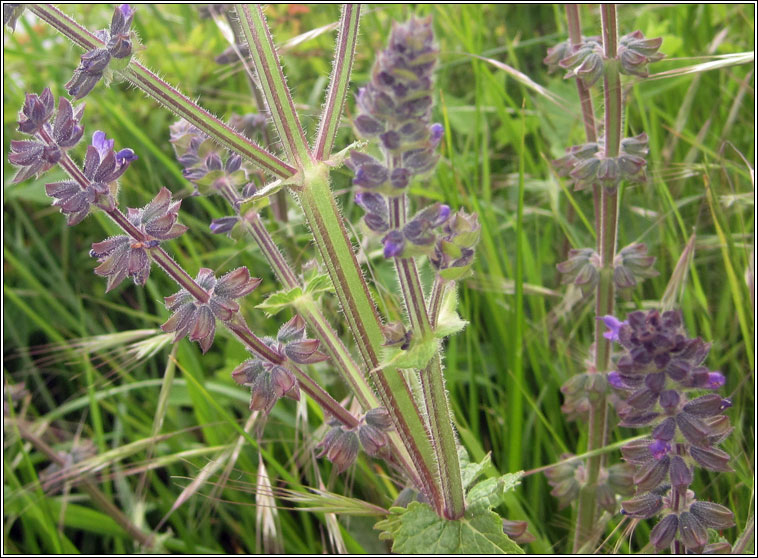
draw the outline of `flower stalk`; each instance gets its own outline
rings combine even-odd
[[[616,5],[604,3],[601,7],[601,20],[604,55],[606,62],[603,75],[604,83],[605,131],[604,154],[606,158],[617,157],[620,149],[622,122],[621,81],[617,59],[618,39]],[[618,188],[600,187],[598,250],[600,265],[596,296],[596,316],[612,315],[615,304],[614,273],[618,212]],[[578,552],[581,548],[598,535],[595,525],[599,509],[597,502],[597,485],[604,457],[600,455],[588,458],[586,483],[579,495],[576,528],[574,536],[574,552]],[[589,408],[588,437],[586,450],[590,452],[602,447],[607,443],[608,429],[608,409],[606,395],[603,390]],[[597,321],[595,329],[595,354],[594,371],[597,375],[607,373],[610,362],[611,341],[603,336],[604,330],[602,322]]]
[[[297,377],[300,387],[333,417],[349,428],[356,428],[359,423],[355,417],[298,367],[291,363],[282,355],[273,350],[250,330],[241,314],[238,310],[232,318],[222,321],[232,333],[251,351],[272,364],[284,365]],[[173,259],[162,247],[156,246],[150,248],[150,254],[154,262],[185,291],[200,304],[204,305],[208,303],[211,297],[209,293],[179,265]],[[147,241],[146,236],[130,222],[128,218],[116,206],[99,205],[100,209],[104,211],[119,228],[136,242],[141,243]],[[60,157],[59,164],[77,183],[83,192],[93,188],[93,184],[64,151]],[[48,132],[41,128],[38,133],[38,137],[50,146],[55,145]]]

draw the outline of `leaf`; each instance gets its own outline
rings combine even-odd
[[[383,530],[379,538],[393,540],[392,551],[401,554],[506,554],[523,553],[522,549],[503,533],[502,519],[494,512],[485,509],[466,513],[465,517],[459,520],[447,520],[439,517],[427,503],[413,502],[406,508],[391,508],[389,517],[377,523],[374,528]]]
[[[458,447],[459,460],[461,467],[461,472],[462,482],[464,489],[468,489],[472,482],[485,470],[491,465],[491,453],[489,453],[484,457],[480,463],[471,463],[468,454],[463,446]]]
[[[307,281],[305,288],[305,293],[310,294],[316,294],[333,291],[333,287],[327,274],[316,274]]]
[[[387,352],[387,358],[380,368],[391,367],[402,369],[423,368],[427,365],[438,349],[438,342],[435,338],[415,343],[407,350],[397,349],[389,349]]]
[[[264,310],[270,315],[274,315],[285,308],[289,306],[303,294],[301,287],[295,287],[288,291],[279,291],[272,294],[263,302],[255,306]]]
[[[437,325],[434,331],[434,336],[438,338],[443,338],[451,335],[463,330],[468,323],[466,320],[462,320],[456,311],[457,303],[457,294],[454,286],[446,288],[441,305],[440,312],[437,321]]]
[[[287,182],[280,179],[277,179],[257,191],[251,196],[241,201],[239,208],[240,213],[244,215],[250,209],[260,210],[268,204],[268,197],[273,195],[280,191]]]
[[[478,483],[469,490],[466,497],[467,505],[467,509],[476,512],[476,510],[488,510],[499,505],[502,501],[505,493],[511,490],[518,485],[523,474],[522,472],[505,474],[499,477],[486,479]],[[485,458],[482,462],[483,465],[489,459]]]

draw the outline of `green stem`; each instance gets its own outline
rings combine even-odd
[[[311,162],[312,156],[289,91],[274,44],[263,14],[262,5],[257,5],[251,10],[249,5],[236,3],[235,8],[240,19],[241,26],[260,80],[262,90],[269,106],[271,116],[289,161],[294,162],[299,169]]]
[[[239,52],[238,47],[243,44],[244,36],[236,11],[231,7],[225,13],[227,22],[232,30],[235,44],[235,51],[246,69],[246,73],[255,104],[259,113],[265,110],[265,102],[260,89],[261,87],[253,72],[247,66],[247,61]],[[288,218],[287,211],[287,192],[283,189],[272,196],[272,212],[276,220],[283,222],[287,222]],[[272,146],[270,128],[270,124],[266,123],[262,128],[263,141],[265,146]]]
[[[326,352],[342,377],[351,388],[362,407],[365,411],[382,406],[352,356],[319,308],[317,303],[310,295],[304,294],[293,304],[296,310],[303,318],[321,344],[321,348]],[[245,228],[261,250],[279,280],[285,288],[290,289],[302,286],[293,271],[280,252],[255,210],[250,210],[242,219]],[[421,482],[409,456],[397,432],[390,432],[389,436],[393,455],[417,487],[421,488]]]
[[[373,378],[383,404],[392,417],[397,431],[410,455],[421,480],[423,488],[436,509],[441,512],[443,508],[440,483],[435,454],[423,416],[402,373],[392,366],[383,366],[381,361],[383,338],[380,319],[369,291],[329,185],[327,166],[320,164],[306,175],[303,187],[296,191],[299,202],[303,210],[320,254],[334,287],[344,315],[356,341],[360,355]]]
[[[330,84],[325,103],[323,107],[314,149],[314,157],[318,160],[325,160],[331,152],[335,141],[348,91],[358,34],[361,6],[357,4],[343,4]]]
[[[429,298],[428,307],[429,318],[432,328],[436,328],[441,308],[442,301],[447,287],[448,280],[442,279],[439,275],[436,275]]]
[[[586,139],[588,143],[593,143],[597,141],[597,135],[594,108],[590,91],[581,79],[575,79],[576,84],[581,107]],[[566,4],[566,10],[570,43],[574,45],[582,44],[581,22],[578,4]],[[600,212],[598,208],[600,201],[600,186],[594,183],[592,187],[593,195],[593,206],[595,210],[595,227],[598,231],[600,227],[599,218]],[[573,206],[570,206],[571,215],[573,216]]]
[[[428,420],[442,485],[443,513],[449,519],[459,519],[465,513],[465,503],[455,436],[445,386],[439,349],[426,367],[420,371],[421,386],[428,415]],[[396,270],[415,338],[423,342],[433,339],[433,333],[416,264],[413,258],[395,258]],[[390,199],[390,229],[402,229],[406,222],[406,193]]]
[[[283,356],[269,347],[264,341],[256,336],[249,328],[239,310],[230,320],[222,322],[247,348],[269,362],[286,366],[295,374],[299,381],[300,388],[329,413],[350,428],[356,428],[359,424],[357,419],[311,378]],[[182,288],[194,297],[201,304],[207,304],[211,295],[201,286],[161,247],[149,249],[153,261]],[[118,208],[108,209],[102,208],[120,229],[136,241],[143,241],[147,240],[144,234],[128,220]],[[63,153],[59,163],[64,170],[85,190],[92,184],[67,154]],[[39,138],[49,144],[53,142],[46,130],[40,130]]]
[[[620,147],[622,120],[621,81],[616,58],[618,38],[616,10],[615,5],[610,4],[601,6],[603,40],[606,62],[604,81],[605,111],[605,157],[617,157]],[[613,274],[618,222],[618,190],[605,187],[601,188],[598,245],[601,262],[596,300],[596,318],[613,313],[615,301]],[[575,552],[593,541],[599,534],[595,528],[595,521],[598,511],[596,499],[597,484],[603,462],[603,455],[595,455],[587,461],[587,481],[580,493],[574,542]],[[608,432],[608,413],[606,396],[602,392],[589,408],[589,431],[587,451],[593,451],[606,445]],[[596,320],[594,373],[603,374],[608,371],[611,351],[611,342],[603,337],[604,327],[600,320]]]
[[[168,109],[185,119],[221,145],[239,154],[263,170],[281,178],[288,178],[296,174],[296,169],[265,150],[193,102],[182,93],[159,78],[136,60],[132,59],[126,69],[117,73]],[[86,50],[103,47],[104,43],[93,34],[57,8],[49,4],[27,4],[28,8],[39,17],[75,43]]]

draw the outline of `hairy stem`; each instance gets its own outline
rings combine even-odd
[[[281,178],[288,178],[296,174],[296,169],[265,150],[193,102],[185,95],[161,79],[133,58],[125,70],[117,73],[159,103],[192,124],[221,145],[236,152],[263,170]],[[49,4],[28,4],[27,7],[41,19],[63,34],[73,42],[86,50],[103,47],[104,43],[93,34],[57,8]]]
[[[346,100],[357,41],[361,6],[357,4],[343,4],[330,83],[320,121],[314,148],[314,157],[318,160],[325,160],[330,154],[333,148],[344,106]]]
[[[383,365],[381,360],[383,339],[380,319],[359,265],[329,185],[328,169],[324,166],[307,175],[304,187],[297,192],[298,199],[311,229],[317,248],[326,267],[345,317],[357,344],[360,355],[371,375],[384,406],[388,410],[418,473],[423,489],[438,510],[442,510],[440,482],[433,448],[430,441],[427,427],[413,395],[412,390],[399,370],[391,366]]]
[[[591,95],[589,89],[580,78],[575,80],[580,101],[586,139],[588,143],[597,142],[597,133],[594,109]],[[566,10],[570,44],[577,45],[582,43],[581,22],[578,4],[566,4]],[[593,205],[595,209],[595,229],[599,230],[600,227],[598,206],[600,202],[600,186],[594,183],[592,187],[593,197]],[[568,209],[572,218],[574,215],[574,208],[570,205]]]
[[[326,411],[350,428],[358,427],[358,420],[310,377],[280,354],[269,347],[249,329],[239,310],[231,320],[222,322],[246,347],[262,358],[274,364],[286,365],[298,378],[301,389],[310,396]],[[199,303],[204,304],[210,299],[209,294],[182,268],[170,256],[163,248],[158,247],[149,249],[153,261],[183,289],[193,296]],[[101,208],[124,232],[136,241],[146,241],[144,234],[130,223],[124,214],[116,208],[112,209]],[[61,166],[79,185],[82,189],[86,189],[91,185],[89,181],[65,152],[59,162]],[[38,136],[47,143],[52,145],[52,138],[42,129]]]
[[[263,14],[262,5],[257,5],[251,10],[250,6],[245,4],[236,4],[235,8],[240,19],[241,28],[249,47],[264,94],[269,106],[269,111],[289,161],[293,162],[301,169],[311,161],[311,153],[285,80],[274,44]]]
[[[438,275],[435,278],[429,298],[428,305],[428,312],[430,321],[432,328],[436,327],[438,322],[442,301],[449,282]]]
[[[296,310],[303,318],[321,344],[320,346],[328,355],[342,377],[350,387],[364,410],[367,410],[382,406],[352,356],[319,308],[317,303],[309,294],[303,294],[294,304]],[[279,251],[256,211],[251,209],[242,219],[246,229],[262,251],[284,288],[291,289],[302,285]],[[409,455],[396,432],[391,432],[389,435],[392,452],[416,486],[422,487]]]
[[[457,519],[464,515],[465,503],[456,443],[444,381],[439,349],[426,367],[420,371],[420,376],[424,402],[427,408],[428,420],[442,485],[443,511],[446,518]],[[432,339],[432,327],[429,317],[419,275],[413,258],[395,258],[396,269],[406,307],[412,326],[414,337],[424,342]],[[407,217],[406,202],[406,193],[390,199],[390,229],[400,229],[405,225]]]
[[[260,112],[264,111],[266,106],[260,88],[260,84],[252,71],[247,71],[247,61],[240,53],[238,47],[244,43],[244,35],[238,18],[234,8],[230,8],[224,12],[228,23],[232,31],[235,44],[235,51],[245,67],[251,92],[257,109]],[[272,196],[272,212],[277,220],[283,222],[287,222],[288,218],[287,211],[287,196],[286,191],[281,190]],[[272,144],[269,122],[265,124],[262,128],[264,147],[269,148]]]
[[[604,78],[605,116],[605,157],[617,157],[620,148],[622,121],[621,81],[616,57],[618,42],[616,6],[612,4],[603,4],[601,8],[604,54],[606,61]],[[618,220],[618,190],[602,187],[600,201],[600,230],[598,236],[598,250],[601,260],[596,300],[596,317],[612,314],[614,310],[615,296],[613,277]],[[594,526],[598,511],[596,499],[597,483],[603,461],[603,455],[590,457],[587,463],[587,483],[580,492],[574,546],[575,552],[587,542],[593,540],[597,534]],[[605,394],[599,394],[598,400],[589,408],[589,431],[587,451],[592,451],[607,444],[608,426],[608,412]],[[607,372],[610,360],[611,342],[603,336],[604,328],[601,321],[596,320],[595,339],[595,361],[594,371],[601,374]]]

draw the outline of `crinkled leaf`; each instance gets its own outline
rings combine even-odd
[[[489,478],[479,482],[469,490],[466,497],[467,503],[467,509],[475,513],[478,510],[488,510],[499,505],[502,502],[504,494],[512,489],[519,484],[523,473],[519,472],[506,474],[495,478]]]
[[[270,295],[265,301],[257,305],[257,308],[261,308],[270,315],[274,315],[289,306],[303,294],[301,287],[295,287],[288,291],[279,291]]]
[[[377,523],[374,527],[383,531],[379,538],[393,540],[392,551],[399,554],[465,554],[469,555],[484,554],[520,554],[524,551],[503,532],[502,519],[494,512],[484,509],[466,513],[465,517],[459,520],[447,520],[439,517],[427,503],[412,502],[407,508],[391,508],[389,517]]]
[[[463,488],[467,490],[473,481],[491,465],[491,454],[489,453],[484,457],[480,463],[471,463],[468,454],[463,446],[459,446],[458,449],[459,460],[461,467],[461,473]]]

